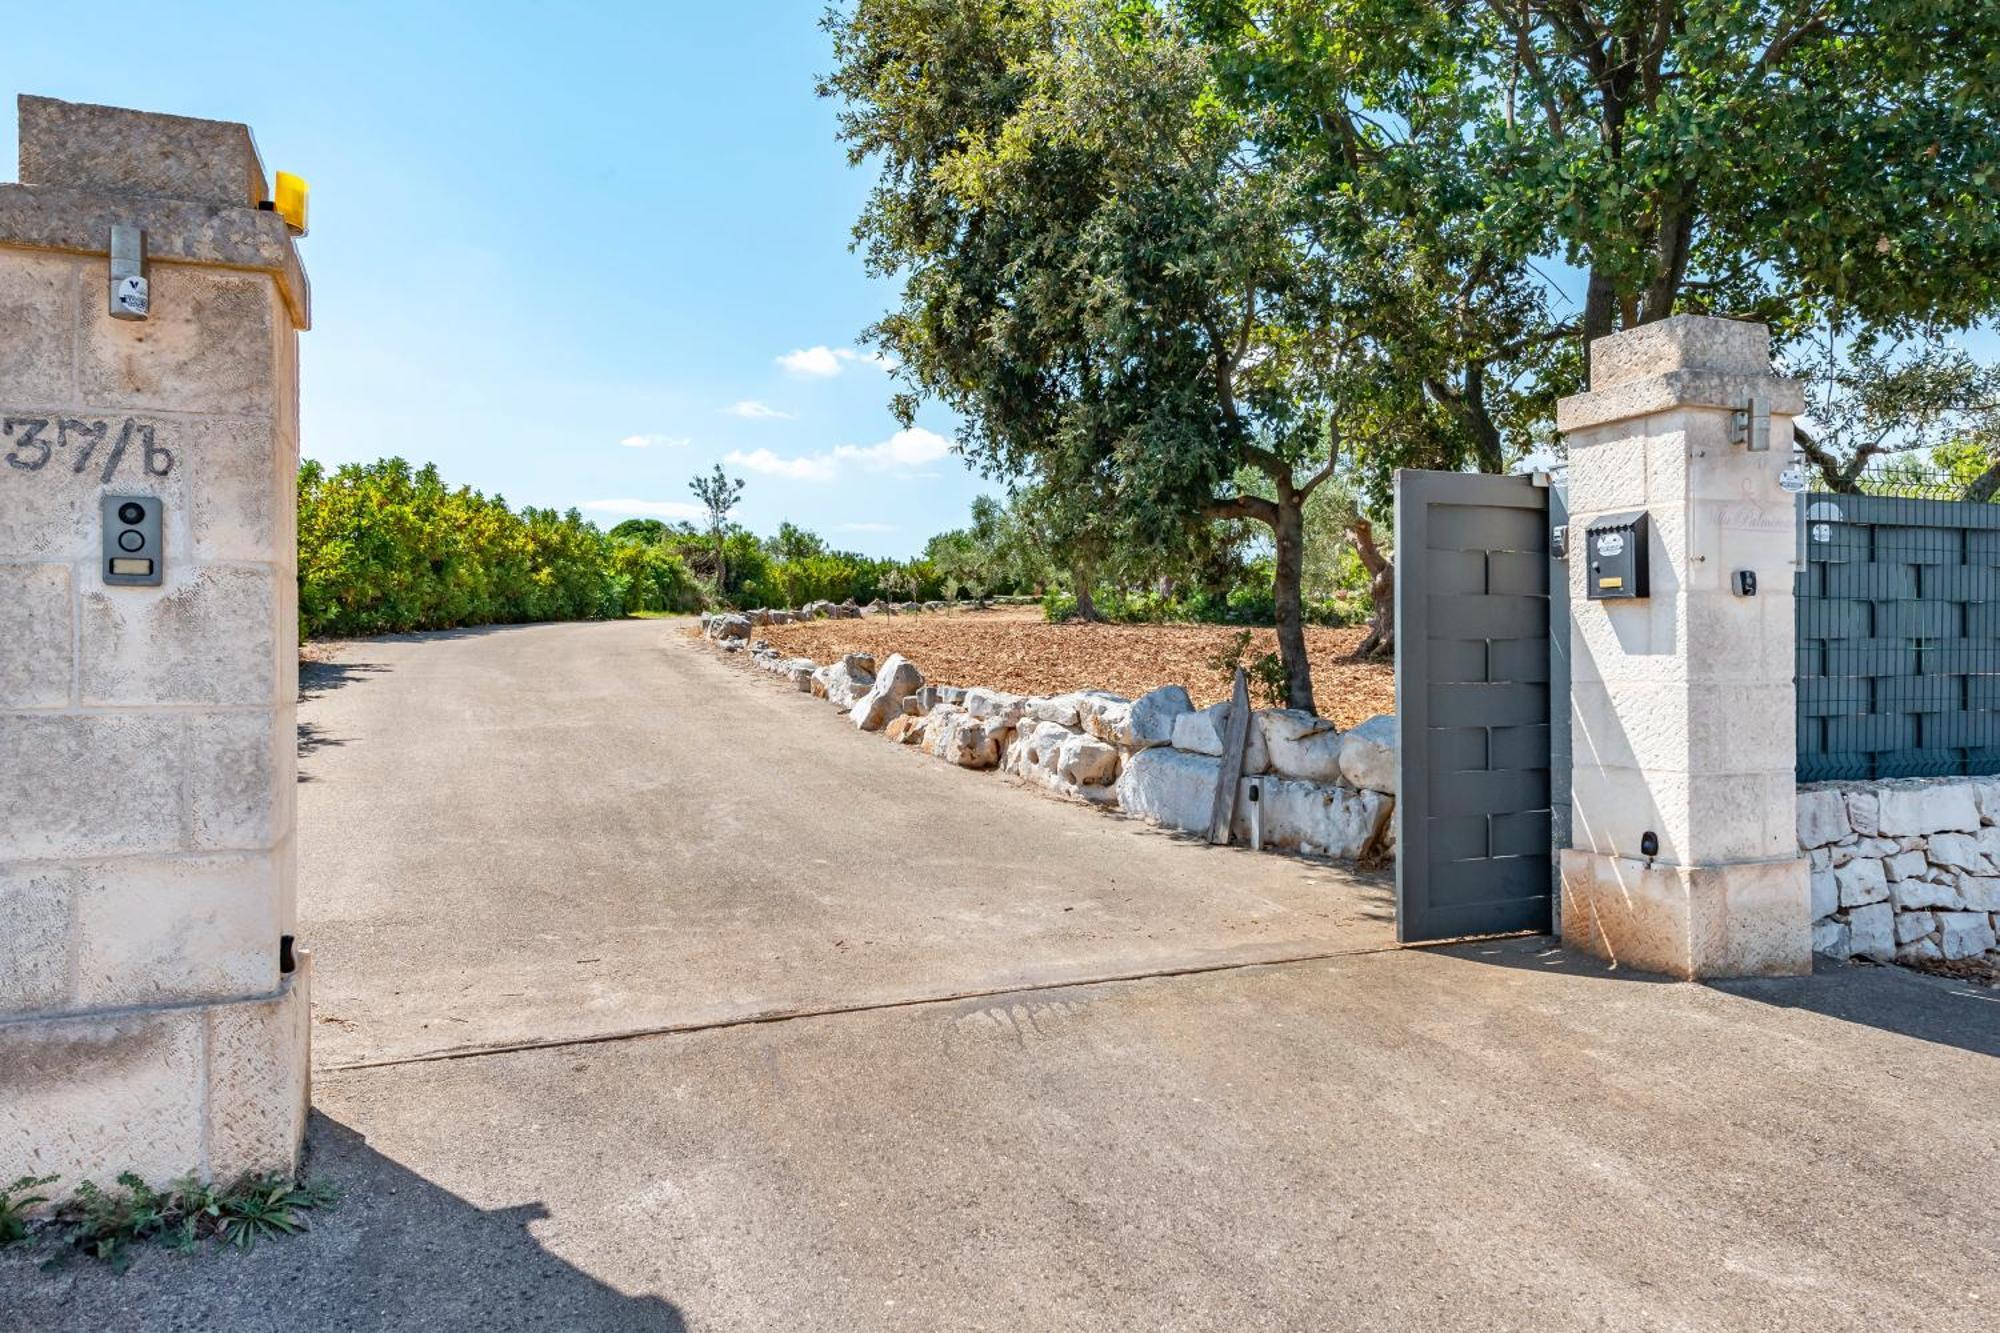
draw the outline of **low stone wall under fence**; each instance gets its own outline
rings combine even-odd
[[[1815,784],[1798,790],[1799,845],[1810,860],[1814,951],[1840,958],[1863,957],[1882,962],[1916,962],[2000,957],[1995,928],[2000,928],[2000,777],[1878,780]]]

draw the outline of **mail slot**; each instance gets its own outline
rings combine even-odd
[[[1586,536],[1586,591],[1588,600],[1610,600],[1644,598],[1648,596],[1648,516],[1643,510],[1605,516],[1588,525]]]

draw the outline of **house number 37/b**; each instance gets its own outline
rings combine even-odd
[[[151,477],[165,477],[172,473],[176,461],[170,450],[157,442],[156,426],[127,417],[114,429],[108,420],[11,416],[0,417],[0,445],[12,444],[3,456],[10,469],[39,474],[56,461],[58,468],[66,463],[70,473],[82,475],[96,466],[101,483],[109,484],[129,457],[128,476],[139,470]]]

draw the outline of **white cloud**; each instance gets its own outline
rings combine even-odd
[[[757,400],[740,400],[724,410],[731,415],[748,419],[792,419],[794,414],[776,409]]]
[[[701,506],[691,502],[674,500],[664,501],[629,498],[588,500],[580,506],[585,511],[634,516],[643,516],[673,519],[697,519],[706,517],[706,512]]]
[[[937,461],[950,453],[950,442],[943,437],[922,427],[911,427],[898,431],[887,440],[871,446],[840,445],[832,452],[835,459],[855,461],[872,470],[919,466]]]
[[[829,378],[839,375],[843,368],[843,361],[853,353],[837,352],[823,344],[805,349],[798,349],[776,358],[777,364],[789,373],[808,377]]]
[[[897,525],[877,522],[852,522],[839,525],[838,530],[843,532],[876,534],[900,531]]]
[[[789,373],[802,377],[827,378],[838,376],[848,364],[869,364],[887,371],[895,368],[896,363],[879,352],[864,352],[851,348],[832,348],[822,344],[808,348],[796,349],[775,359],[776,363]]]
[[[617,442],[623,447],[641,449],[656,447],[675,448],[685,447],[692,442],[690,437],[674,437],[658,434],[634,434],[622,438]]]
[[[764,447],[751,451],[730,451],[722,460],[725,464],[768,475],[786,477],[799,480],[830,480],[835,473],[835,465],[831,456],[823,454],[802,456],[794,458],[781,458]]]
[[[827,481],[849,463],[869,471],[917,468],[947,456],[951,444],[943,437],[919,426],[898,431],[887,440],[870,446],[841,445],[828,452],[784,458],[763,447],[749,452],[737,450],[725,455],[723,463],[763,474],[800,480]]]

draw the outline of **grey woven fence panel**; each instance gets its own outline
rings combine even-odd
[[[1803,498],[1801,538],[1805,561],[1795,583],[1797,632],[1798,777],[1805,780],[2000,773],[2000,505],[1877,495],[1811,494]]]

